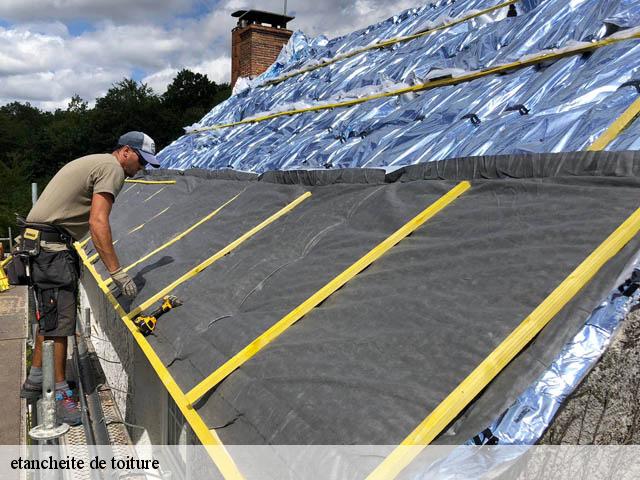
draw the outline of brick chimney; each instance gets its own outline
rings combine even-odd
[[[292,21],[294,17],[255,10],[238,10],[231,15],[238,18],[237,26],[232,30],[232,63],[231,86],[233,87],[239,77],[254,77],[264,72],[276,59],[283,47],[287,43],[293,32],[286,29],[287,22]]]

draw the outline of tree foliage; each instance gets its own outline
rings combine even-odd
[[[144,131],[154,139],[158,151],[183,134],[183,127],[190,125],[202,118],[210,109],[230,96],[231,90],[228,84],[217,84],[204,75],[183,69],[176,76],[164,94],[158,95],[149,86],[127,78],[113,85],[104,96],[97,98],[94,107],[90,108],[87,102],[77,95],[72,98],[65,110],[59,109],[54,112],[41,111],[28,103],[14,102],[0,107],[0,237],[5,237],[9,226],[15,226],[14,212],[26,215],[31,205],[30,182],[37,182],[41,191],[54,174],[66,163],[76,158],[93,153],[111,152],[119,136],[130,130]]]
[[[163,103],[170,110],[177,113],[178,117],[174,125],[188,126],[198,121],[216,105],[227,99],[231,95],[231,90],[228,84],[219,85],[209,80],[207,75],[196,73],[183,69],[176,76],[162,97]],[[183,130],[176,130],[170,133],[175,137],[181,135]]]

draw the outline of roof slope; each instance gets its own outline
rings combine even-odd
[[[183,136],[159,154],[164,166],[182,169],[197,167],[212,169],[229,168],[256,172],[302,168],[384,167],[389,170],[405,165],[471,155],[574,151],[586,149],[637,97],[636,87],[624,83],[636,79],[640,63],[640,49],[635,28],[640,18],[640,7],[629,0],[567,2],[563,0],[532,1],[469,0],[462,2],[439,1],[407,11],[384,22],[335,40],[308,39],[298,31],[276,64],[249,87],[212,110],[195,128],[205,129]],[[404,88],[423,86],[442,76],[450,79],[429,89],[373,99],[350,106],[325,108],[338,103]],[[617,150],[637,147],[637,125],[608,147]],[[295,114],[223,128],[216,127],[291,109]],[[377,48],[379,42],[428,30],[426,34]],[[561,59],[557,53],[592,45],[590,53],[580,50]],[[529,61],[551,53],[556,56],[524,65],[511,62]],[[606,45],[596,42],[614,40],[618,36],[631,36],[628,40]],[[517,9],[517,17],[507,17],[510,5]],[[500,74],[486,70],[502,66]],[[364,47],[369,50],[350,56],[353,52]],[[299,111],[318,106],[320,111]]]
[[[394,444],[399,442],[614,230],[635,210],[635,204],[620,203],[619,198],[637,198],[639,163],[637,156],[596,153],[564,157],[460,159],[456,168],[431,169],[415,165],[397,177],[382,177],[368,170],[346,171],[352,178],[332,172],[285,173],[241,180],[203,172],[161,173],[177,183],[165,185],[132,184],[120,195],[113,221],[123,265],[131,265],[156,249],[162,249],[129,269],[141,291],[133,306],[122,302],[125,311],[155,303],[166,287],[185,301],[183,307],[163,317],[149,342],[182,391],[187,393],[353,263],[464,178],[470,179],[472,187],[269,343],[235,370],[223,374],[216,389],[207,388],[195,407],[208,426],[223,426],[216,431],[224,441],[233,444]],[[486,427],[544,370],[615,283],[616,278],[640,246],[640,239],[634,239],[561,311],[531,345],[504,370],[439,442],[462,443]],[[312,194],[224,255],[215,255],[307,191]],[[184,274],[214,256],[215,262],[191,275]],[[99,262],[98,273],[108,278]]]

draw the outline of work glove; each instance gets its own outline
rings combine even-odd
[[[121,267],[115,271],[110,273],[112,279],[114,283],[118,288],[122,294],[126,297],[131,300],[136,297],[138,292],[137,287],[133,280],[125,270]]]

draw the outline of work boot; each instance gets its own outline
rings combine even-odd
[[[56,390],[55,394],[56,396],[56,411],[57,421],[59,424],[66,423],[71,426],[76,426],[82,423],[79,403],[74,399],[72,390],[69,389],[65,390]]]
[[[42,394],[42,383],[36,383],[27,378],[23,384],[20,393],[20,397],[30,400],[37,400]]]

